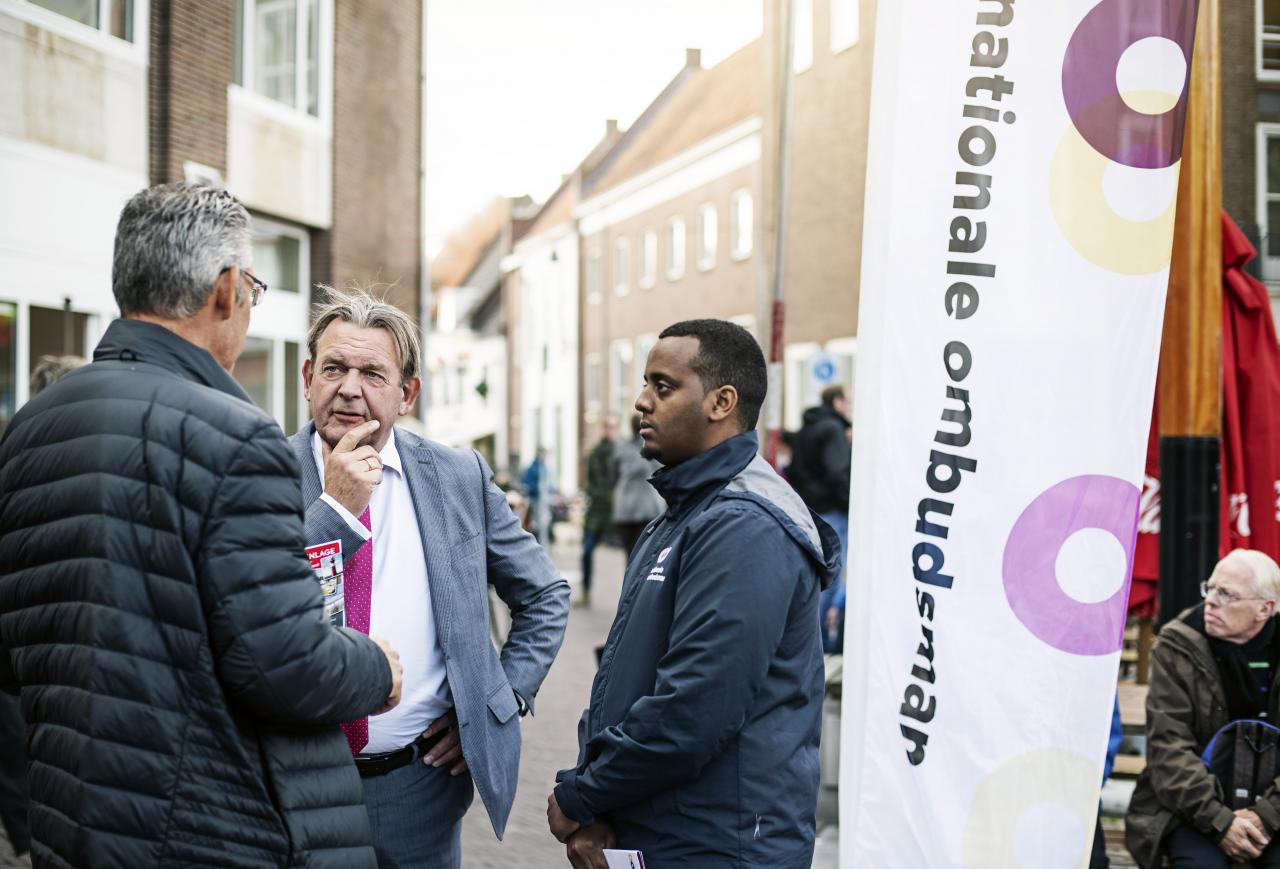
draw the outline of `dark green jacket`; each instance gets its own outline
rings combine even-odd
[[[599,533],[607,530],[612,522],[612,494],[616,478],[614,463],[614,442],[602,438],[591,451],[588,459],[586,481],[586,494],[588,502],[584,523],[585,530]]]

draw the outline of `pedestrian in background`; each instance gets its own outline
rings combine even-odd
[[[1202,587],[1205,601],[1186,610],[1164,626],[1154,647],[1147,706],[1147,763],[1136,784],[1125,821],[1125,842],[1141,869],[1156,869],[1169,860],[1176,869],[1224,869],[1249,860],[1258,869],[1280,868],[1280,849],[1274,842],[1280,831],[1280,776],[1276,776],[1274,732],[1268,737],[1264,730],[1280,721],[1280,634],[1274,622],[1280,595],[1280,567],[1263,552],[1237,549],[1224,556]],[[1239,778],[1224,782],[1205,759],[1212,740],[1220,757],[1230,758]],[[1247,736],[1234,737],[1232,722],[1244,722]]]
[[[529,527],[537,542],[547,545],[553,542],[551,531],[551,482],[546,460],[547,452],[544,447],[538,447],[534,459],[525,470],[522,476],[522,485],[529,502]]]
[[[253,405],[229,373],[245,344],[251,310],[267,289],[251,270],[252,228],[245,208],[224,190],[181,183],[145,189],[127,202],[118,223],[111,279],[121,317],[108,326],[90,364],[70,373],[26,404],[9,425],[0,444],[0,685],[20,688],[29,737],[32,853],[36,866],[375,866],[360,784],[337,722],[389,709],[399,701],[400,663],[389,647],[323,620],[320,590],[305,556],[297,464],[275,420]]]
[[[646,525],[668,508],[665,501],[649,482],[650,478],[662,465],[642,455],[644,443],[640,435],[641,416],[637,414],[631,418],[632,439],[618,442],[615,452],[615,472],[616,480],[613,498],[613,516],[624,553],[629,557]]]
[[[843,386],[835,385],[822,390],[820,405],[807,409],[803,416],[803,426],[794,436],[792,456],[786,476],[807,505],[837,532],[848,565],[848,522],[851,458],[851,425],[847,398]],[[844,582],[843,575],[832,588],[824,592],[820,606],[825,652],[837,652],[842,648],[843,606],[835,608],[835,599]]]
[[[581,569],[582,577],[582,588],[575,606],[589,608],[592,579],[594,551],[601,539],[609,530],[612,523],[613,488],[616,481],[615,452],[618,424],[617,417],[610,416],[605,420],[603,436],[590,452],[587,463],[586,482],[587,507],[584,522]]]
[[[648,356],[644,388],[636,402],[645,456],[663,464],[652,480],[672,507],[646,530],[628,564],[619,607],[579,730],[579,756],[575,767],[561,771],[548,802],[548,824],[578,869],[600,866],[603,847],[642,850],[647,865],[808,869],[813,855],[819,770],[818,751],[824,683],[822,651],[814,626],[819,592],[840,570],[839,543],[833,530],[813,514],[759,454],[755,427],[768,384],[764,354],[746,329],[722,320],[693,320],[667,327]]]

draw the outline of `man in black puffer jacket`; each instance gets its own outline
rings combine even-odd
[[[247,211],[226,192],[192,185],[168,185],[142,191],[126,205],[117,228],[112,287],[124,318],[110,324],[89,365],[77,370],[24,406],[0,440],[0,683],[20,687],[30,761],[32,855],[36,866],[374,866],[361,786],[338,722],[363,716],[399,700],[399,661],[387,647],[322,619],[320,590],[305,557],[298,465],[277,424],[253,406],[228,373],[243,347],[251,309],[266,288],[250,271],[251,233]]]

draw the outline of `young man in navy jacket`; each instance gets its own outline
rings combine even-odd
[[[818,620],[818,594],[839,574],[839,540],[759,455],[755,426],[768,384],[762,350],[744,328],[716,319],[676,323],[662,332],[647,361],[644,388],[636,402],[645,454],[665,466],[650,479],[670,508],[647,527],[630,559],[618,609],[580,728],[577,766],[561,771],[548,802],[549,825],[579,869],[603,868],[602,848],[641,849],[649,869],[767,866],[783,869],[809,868],[813,850],[823,672]]]

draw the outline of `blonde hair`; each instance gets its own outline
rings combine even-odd
[[[1218,563],[1242,570],[1250,575],[1256,592],[1262,599],[1280,603],[1280,566],[1269,556],[1261,551],[1245,549],[1236,549],[1229,553]]]
[[[319,338],[332,322],[339,321],[349,323],[359,328],[384,329],[390,333],[399,351],[402,383],[419,375],[421,352],[417,326],[411,317],[399,308],[373,295],[371,289],[354,286],[339,290],[323,285],[316,285],[326,293],[327,301],[318,310],[307,337],[310,359],[315,362]]]

